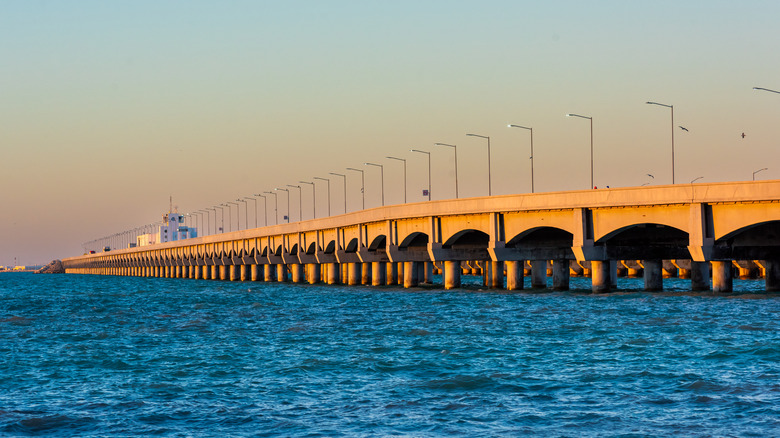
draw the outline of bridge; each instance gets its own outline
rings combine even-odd
[[[758,269],[764,277],[767,291],[780,291],[780,180],[767,181],[669,185],[511,195],[433,201],[380,207],[341,215],[63,259],[66,273],[251,281],[284,281],[337,284],[403,285],[408,288],[430,280],[434,272],[442,271],[445,289],[458,288],[463,272],[482,272],[486,287],[522,290],[524,275],[530,275],[533,287],[546,287],[549,275],[555,290],[568,290],[570,275],[584,274],[591,277],[593,292],[607,292],[615,288],[618,272],[643,273],[645,290],[663,290],[663,276],[690,278],[692,290],[732,291],[735,266],[740,272]]]

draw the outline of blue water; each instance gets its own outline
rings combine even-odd
[[[679,292],[657,294],[640,292],[641,280],[620,279],[627,292],[596,296],[585,293],[513,293],[480,291],[476,279],[464,290],[346,287],[65,275],[1,274],[0,279],[0,436],[452,436],[780,436],[780,297],[749,293],[724,296],[685,294],[686,280],[667,280],[665,285]],[[742,291],[761,291],[762,281],[734,281]],[[572,279],[573,288],[588,289],[588,279]]]

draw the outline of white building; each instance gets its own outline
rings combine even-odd
[[[184,217],[175,212],[170,212],[163,215],[162,222],[157,233],[147,234],[137,236],[137,246],[145,246],[154,244],[187,239],[197,237],[197,229],[183,225],[184,221]]]

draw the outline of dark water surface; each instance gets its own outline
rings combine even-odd
[[[344,287],[65,275],[1,274],[0,279],[0,435],[97,436],[443,436],[780,436],[780,298],[776,295],[707,296],[682,293],[654,294],[634,291],[598,296],[582,293],[516,293],[479,291],[476,286],[462,290]],[[742,291],[761,291],[761,281],[734,281]],[[682,280],[665,281],[666,287],[683,293],[688,283]],[[588,289],[588,279],[572,279],[572,287]],[[639,289],[642,280],[622,280],[625,287]]]

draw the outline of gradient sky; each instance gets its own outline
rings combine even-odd
[[[0,0],[0,265],[42,263],[83,253],[82,242],[156,221],[168,209],[169,195],[183,213],[353,167],[366,169],[366,207],[379,206],[379,168],[362,166],[367,160],[385,165],[386,204],[402,202],[402,163],[383,158],[390,155],[408,159],[409,201],[423,201],[421,191],[427,184],[427,160],[409,148],[433,151],[433,199],[454,198],[452,149],[432,146],[436,142],[458,144],[461,197],[487,195],[487,164],[485,140],[464,136],[470,132],[491,136],[494,195],[530,192],[528,132],[505,127],[508,122],[534,127],[536,191],[586,189],[589,185],[589,121],[563,116],[573,112],[594,117],[595,185],[615,187],[671,183],[669,109],[644,104],[649,100],[675,105],[675,123],[690,129],[675,131],[677,183],[749,180],[756,169],[768,167],[758,178],[780,179],[780,94],[751,90],[755,86],[780,90],[780,1],[387,1],[62,1]],[[360,207],[359,174],[349,174],[349,211]],[[342,182],[335,176],[332,187],[334,214],[343,211]],[[326,211],[324,182],[319,182],[318,213]],[[311,188],[304,187],[304,218],[310,217]],[[297,191],[293,188],[291,217],[298,218]],[[280,210],[285,211],[285,197],[280,195]]]

